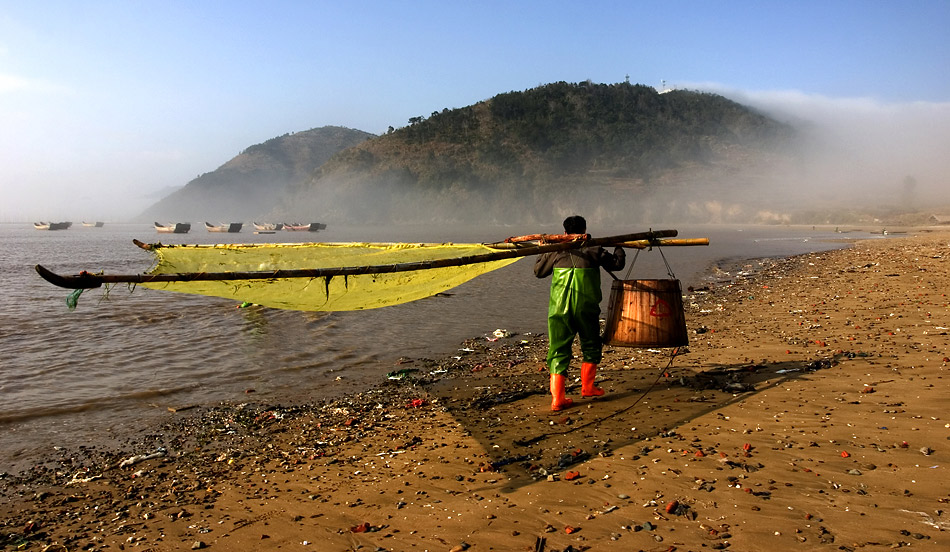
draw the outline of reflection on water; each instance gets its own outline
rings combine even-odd
[[[266,337],[267,331],[268,321],[263,311],[264,309],[256,305],[242,305],[237,308],[241,308],[245,323],[241,330],[245,332],[257,341],[262,340]]]

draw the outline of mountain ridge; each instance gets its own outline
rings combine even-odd
[[[575,212],[584,212],[590,220],[604,222],[691,219],[711,223],[724,218],[756,220],[779,217],[755,200],[760,183],[786,173],[796,157],[797,130],[753,109],[715,94],[678,90],[661,93],[648,86],[628,83],[596,84],[588,81],[580,83],[553,83],[522,91],[506,92],[466,107],[433,112],[429,117],[413,117],[407,125],[379,136],[340,127],[326,127],[280,137],[252,146],[216,170],[198,177],[145,212],[141,218],[239,220],[243,219],[300,220],[350,224],[523,222],[552,221]],[[306,145],[293,137],[308,133]],[[739,199],[749,207],[736,208]]]
[[[364,131],[335,126],[327,126],[282,135],[251,146],[213,171],[200,175],[181,188],[157,202],[138,216],[138,220],[194,220],[227,221],[256,219],[273,211],[290,184],[307,178],[320,166],[335,154],[374,136]]]

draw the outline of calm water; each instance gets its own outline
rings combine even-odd
[[[143,289],[129,291],[125,286],[84,292],[77,309],[69,312],[64,301],[69,292],[44,282],[32,268],[37,263],[64,274],[103,270],[109,273],[138,273],[152,267],[152,255],[132,245],[133,237],[147,242],[182,243],[338,241],[490,242],[521,234],[559,231],[555,228],[424,229],[332,228],[318,234],[287,232],[259,236],[246,229],[241,234],[209,234],[197,223],[189,235],[156,234],[150,224],[109,224],[97,229],[76,224],[67,231],[37,231],[29,224],[0,224],[0,352],[0,472],[28,468],[31,459],[56,447],[109,443],[169,416],[168,407],[249,400],[278,403],[315,400],[361,390],[383,379],[399,357],[441,357],[458,349],[462,341],[504,328],[516,333],[544,333],[548,281],[533,278],[532,257],[476,279],[451,291],[451,295],[373,311],[338,313],[308,313],[258,308],[238,309],[233,301]],[[664,248],[666,259],[684,287],[703,284],[717,261],[788,255],[842,247],[841,237],[870,239],[870,233],[836,234],[823,230],[770,227],[680,227],[679,238],[710,237],[710,247]],[[658,252],[640,252],[630,278],[666,277],[666,270]],[[646,228],[595,230],[599,236],[638,232]]]

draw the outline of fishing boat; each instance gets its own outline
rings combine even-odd
[[[82,224],[85,227],[94,227],[98,228],[104,226],[104,222],[99,221],[95,222],[87,222],[83,221]]]
[[[326,229],[326,224],[322,223],[298,224],[297,223],[291,224],[283,223],[283,229],[287,231],[304,231],[315,232]]]
[[[283,223],[261,223],[253,222],[254,229],[261,232],[274,231],[278,231],[283,229]]]
[[[169,233],[182,234],[190,232],[191,224],[189,223],[177,223],[165,225],[155,222],[154,225],[158,233]]]
[[[134,283],[145,288],[218,297],[280,309],[327,312],[371,309],[400,304],[434,296],[488,272],[508,265],[526,256],[593,246],[618,246],[642,249],[668,245],[708,245],[708,239],[665,240],[677,236],[677,230],[652,231],[602,238],[592,238],[588,235],[536,235],[494,243],[282,243],[195,245],[147,244],[133,240],[138,247],[155,254],[158,264],[146,274],[105,274],[89,270],[72,276],[59,275],[40,265],[34,267],[40,276],[55,285],[70,289],[88,289],[115,283]]]
[[[73,222],[38,222],[34,224],[35,229],[42,230],[64,230],[70,228]]]
[[[216,225],[213,225],[205,221],[205,226],[208,231],[211,232],[239,233],[243,227],[243,223],[240,222]]]

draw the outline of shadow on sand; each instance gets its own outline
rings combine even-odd
[[[547,384],[547,373],[539,362],[519,358],[517,352],[509,350],[502,354],[509,365],[498,366],[477,354],[466,360],[462,377],[440,379],[425,385],[431,397],[439,401],[461,426],[477,440],[490,457],[477,467],[484,472],[503,472],[509,481],[504,490],[509,491],[562,472],[595,456],[609,456],[619,449],[633,449],[635,460],[657,448],[650,441],[655,436],[671,437],[695,419],[789,381],[838,364],[840,358],[758,364],[711,365],[698,371],[694,368],[679,368],[668,361],[657,368],[628,368],[606,356],[598,375],[598,384],[608,393],[598,398],[580,398],[580,383],[568,386],[568,395],[574,398],[574,406],[559,412],[551,412]],[[704,455],[715,454],[715,450],[690,447],[687,437],[683,437],[685,448],[697,449]],[[733,467],[753,471],[757,468],[733,460]],[[730,431],[728,418],[723,417],[722,431]]]

